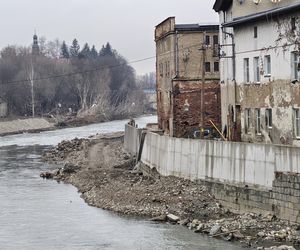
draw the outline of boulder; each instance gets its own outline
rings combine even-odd
[[[181,219],[179,217],[173,214],[169,214],[168,213],[167,218],[170,222],[177,222]]]
[[[158,222],[163,222],[167,221],[167,216],[165,215],[160,215],[162,216],[158,216],[151,219],[151,221]]]
[[[210,236],[214,236],[215,235],[221,231],[221,226],[219,224],[215,224],[211,229],[209,233]]]

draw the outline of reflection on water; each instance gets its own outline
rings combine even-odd
[[[113,123],[106,123],[79,128],[54,131],[31,135],[30,134],[0,138],[0,186],[0,250],[20,250],[62,249],[66,250],[97,249],[215,249],[240,249],[239,247],[220,241],[201,236],[179,227],[165,224],[156,224],[143,220],[121,216],[95,208],[87,206],[83,201],[73,186],[45,180],[39,177],[40,172],[56,168],[56,166],[42,163],[40,157],[43,151],[62,139],[70,139],[75,137],[88,136],[95,133],[109,132],[121,130],[126,120]],[[143,118],[144,122],[152,122],[153,118]]]

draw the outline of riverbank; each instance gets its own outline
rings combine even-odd
[[[52,177],[57,180],[70,183],[77,187],[82,197],[89,205],[129,215],[145,216],[158,221],[168,221],[181,224],[188,227],[195,232],[209,234],[213,237],[222,238],[226,240],[237,240],[246,247],[258,247],[262,245],[267,246],[284,244],[297,246],[300,241],[299,227],[277,219],[268,215],[244,214],[240,215],[231,213],[222,207],[214,197],[208,193],[205,187],[186,180],[174,177],[161,177],[156,172],[155,178],[145,176],[133,170],[136,160],[123,150],[123,132],[111,134],[94,136],[88,139],[77,139],[62,142],[55,148],[44,154],[44,160],[59,163],[65,163],[64,167],[46,177]]]
[[[0,121],[0,136],[4,136],[8,135],[24,133],[32,133],[44,131],[51,130],[55,129],[55,122],[52,120],[44,118],[27,118],[25,119],[20,119],[8,120]]]

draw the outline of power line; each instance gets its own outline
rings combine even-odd
[[[68,73],[53,75],[46,76],[33,79],[33,81],[39,81],[53,79],[65,77],[68,77],[76,75],[82,75],[88,73],[99,71],[106,69],[110,69],[120,67],[124,65],[137,63],[154,59],[157,57],[155,56],[150,56],[152,57],[148,57],[132,61],[122,63],[114,65],[100,67],[88,70],[81,71],[77,71]],[[25,83],[31,81],[28,79],[20,79],[22,80],[18,80],[3,82],[1,82],[1,85],[14,84]],[[197,47],[204,45],[203,43],[198,43],[200,44],[194,44],[190,46],[181,48],[177,51],[185,50],[190,48]],[[175,51],[168,51],[161,54],[159,56],[163,56],[168,54],[175,53]],[[214,49],[212,48],[207,48],[210,49]]]

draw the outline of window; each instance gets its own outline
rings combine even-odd
[[[268,55],[264,57],[264,74],[266,77],[270,77],[271,75],[271,59],[270,55]]]
[[[245,133],[249,133],[250,132],[251,122],[251,109],[245,109]]]
[[[213,38],[213,43],[214,45],[218,45],[219,41],[218,40],[218,35],[214,35]]]
[[[244,81],[245,83],[249,83],[250,82],[249,67],[249,58],[244,58]]]
[[[298,108],[296,109],[294,109],[294,129],[295,137],[300,138],[300,109]]]
[[[257,135],[260,135],[261,133],[261,114],[260,109],[256,109],[255,111],[256,115],[256,124],[255,131]]]
[[[219,57],[219,44],[218,35],[214,35],[213,38],[213,56],[215,57]]]
[[[260,76],[259,61],[259,57],[254,57],[254,62],[253,60],[254,68],[254,82],[259,83],[260,83]]]
[[[254,38],[257,38],[258,36],[258,29],[256,25],[254,28]]]
[[[291,76],[292,80],[298,80],[299,76],[298,67],[298,52],[292,52],[291,55]]]
[[[205,36],[205,45],[210,45],[210,36]]]
[[[205,62],[205,71],[207,72],[211,72],[210,62]]]
[[[291,30],[294,32],[296,29],[296,18],[294,17],[292,18],[291,19]]]
[[[219,72],[219,62],[214,62],[214,72]]]
[[[265,113],[266,125],[267,128],[272,128],[272,109],[266,109]]]
[[[161,62],[159,65],[160,76],[163,77],[163,65]]]

